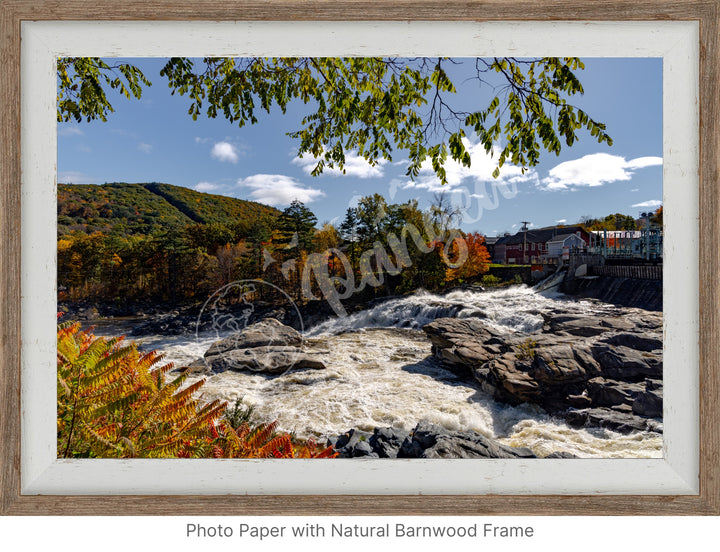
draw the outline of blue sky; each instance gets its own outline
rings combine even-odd
[[[490,235],[518,231],[521,221],[530,221],[532,227],[571,224],[588,215],[598,217],[617,212],[635,216],[658,207],[662,198],[662,60],[658,58],[585,58],[585,70],[577,72],[586,92],[570,100],[596,120],[605,123],[614,145],[599,144],[587,133],[580,134],[580,140],[557,156],[543,152],[539,164],[522,175],[519,168],[505,163],[498,180],[491,177],[496,162],[469,138],[473,161],[470,170],[447,161],[448,185],[441,187],[430,171],[424,171],[413,181],[405,176],[406,164],[402,152],[395,153],[393,162],[372,167],[350,152],[345,176],[331,170],[318,177],[309,176],[315,160],[296,157],[297,144],[285,134],[298,128],[305,107],[295,105],[284,115],[276,112],[261,116],[258,124],[241,128],[221,118],[211,119],[201,116],[195,122],[187,113],[190,103],[186,97],[170,95],[165,79],[158,75],[165,59],[126,59],[141,68],[154,85],[146,89],[141,101],[109,96],[115,109],[106,122],[58,123],[58,182],[79,184],[113,182],[164,182],[206,192],[259,201],[283,209],[294,199],[302,200],[317,216],[319,223],[341,221],[347,208],[362,196],[380,192],[392,204],[417,198],[421,206],[428,206],[440,190],[464,212],[461,228]],[[466,80],[475,60],[465,60],[450,73],[458,87],[458,102],[470,105],[478,91]],[[478,108],[487,106],[491,92],[481,88]]]

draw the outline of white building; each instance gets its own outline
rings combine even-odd
[[[561,258],[564,252],[568,252],[576,248],[583,248],[587,245],[583,239],[577,234],[562,234],[564,235],[559,235],[547,242],[547,257],[554,258]]]

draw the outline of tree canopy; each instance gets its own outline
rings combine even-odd
[[[465,137],[475,136],[490,154],[502,142],[494,177],[506,161],[524,169],[537,165],[541,150],[559,155],[563,144],[570,146],[579,139],[578,132],[584,129],[599,143],[613,144],[604,124],[593,120],[586,112],[570,103],[570,98],[585,91],[575,73],[585,67],[580,59],[549,57],[533,59],[500,58],[476,59],[472,78],[478,87],[478,105],[469,110],[457,106],[457,88],[450,76],[453,58],[210,58],[196,59],[175,57],[169,59],[159,74],[168,81],[171,94],[187,96],[191,103],[188,112],[194,119],[204,112],[208,117],[222,116],[240,126],[258,123],[262,112],[270,113],[274,106],[284,113],[295,100],[313,107],[290,136],[298,141],[298,156],[310,155],[318,160],[312,174],[321,174],[326,167],[344,170],[346,152],[355,151],[371,164],[392,160],[397,151],[408,158],[407,175],[415,178],[427,162],[442,183],[448,182],[444,165],[448,157],[468,167],[472,164]],[[113,65],[100,58],[59,58],[58,69],[57,121],[106,120],[113,109],[107,90],[114,90],[127,97],[141,98],[143,88],[152,84],[138,67],[124,63]],[[501,84],[489,84],[490,75],[495,75]]]

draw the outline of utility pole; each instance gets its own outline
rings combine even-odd
[[[646,231],[645,238],[645,259],[648,260],[650,259],[650,220],[651,212],[642,213],[642,217],[645,218],[645,233]]]
[[[526,238],[528,227],[527,225],[531,222],[529,221],[520,221],[523,225],[522,230],[524,232],[523,243],[523,264],[527,264],[526,253],[526,246],[527,240]]]

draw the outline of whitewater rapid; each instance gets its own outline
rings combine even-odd
[[[538,293],[525,285],[484,292],[462,289],[439,295],[422,290],[408,296],[387,300],[370,309],[341,318],[336,316],[306,331],[307,336],[330,335],[356,329],[394,327],[418,329],[437,318],[448,317],[466,318],[478,317],[500,330],[530,333],[542,328],[544,321],[541,313],[550,311],[561,301],[565,311],[581,314],[610,312],[616,307],[583,301],[571,301],[557,293]]]
[[[369,431],[378,426],[410,430],[423,418],[451,430],[474,430],[510,446],[525,446],[541,457],[556,452],[568,452],[581,457],[626,458],[662,457],[662,436],[654,433],[624,435],[603,429],[573,429],[533,405],[510,406],[497,402],[478,388],[472,380],[447,370],[431,354],[430,342],[419,328],[438,317],[479,317],[504,332],[531,332],[543,327],[542,313],[550,311],[561,301],[563,309],[580,313],[605,312],[616,308],[595,303],[569,301],[561,296],[535,293],[531,288],[520,286],[497,291],[458,290],[442,295],[420,292],[402,298],[390,299],[370,309],[342,318],[333,318],[305,331],[303,348],[328,366],[325,370],[292,371],[276,377],[250,373],[226,372],[208,377],[201,391],[201,400],[223,399],[232,404],[238,399],[253,407],[256,421],[278,421],[278,428],[303,438],[312,437],[319,439],[342,433],[352,428]],[[208,334],[181,338],[151,336],[138,340],[143,348],[155,348],[166,352],[166,360],[180,367],[200,358],[218,336]],[[187,383],[195,382],[200,376],[193,376]]]

